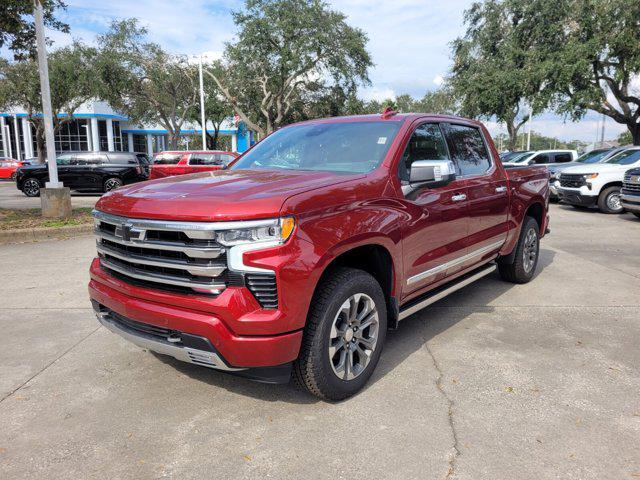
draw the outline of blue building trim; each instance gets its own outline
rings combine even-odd
[[[128,121],[128,117],[123,116],[115,114],[107,114],[85,113],[76,113],[72,115],[75,118],[91,118],[110,119],[114,119],[124,121]],[[18,113],[14,114],[10,113],[0,113],[0,116],[5,117],[11,117],[24,118],[29,116],[25,113]],[[62,113],[57,115],[59,118],[70,116],[66,113]],[[42,113],[38,113],[33,116],[37,117],[41,117],[44,115]]]
[[[168,131],[165,129],[122,129],[122,133],[143,134],[168,135]],[[185,129],[181,130],[181,134],[201,134],[201,130]],[[229,135],[237,133],[237,130],[230,130],[226,129],[218,131],[221,134],[229,134]],[[207,129],[207,133],[214,134],[214,130]]]

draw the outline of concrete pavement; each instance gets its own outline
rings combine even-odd
[[[27,197],[15,187],[15,182],[0,180],[0,208],[13,209],[28,209],[41,207],[41,201],[39,197]],[[93,207],[102,194],[91,194],[71,192],[72,208],[89,207]]]
[[[337,404],[322,403],[290,386],[263,385],[153,355],[131,345],[98,325],[90,310],[86,289],[88,264],[95,250],[92,237],[0,247],[0,275],[3,287],[0,322],[4,337],[0,357],[0,478],[213,478],[246,479],[253,478],[552,479],[640,479],[640,350],[637,343],[640,336],[640,222],[630,215],[610,216],[553,205],[552,234],[542,242],[540,273],[529,285],[513,286],[492,275],[402,322],[399,331],[390,332],[378,369],[368,387],[358,396]]]

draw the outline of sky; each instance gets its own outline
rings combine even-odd
[[[450,68],[450,42],[464,33],[463,12],[473,2],[466,0],[327,0],[333,8],[344,13],[349,24],[361,28],[370,39],[367,46],[375,65],[370,72],[371,85],[360,90],[360,97],[381,100],[405,93],[421,98],[426,91],[436,89]],[[115,20],[134,17],[148,28],[150,39],[160,44],[169,51],[181,54],[200,54],[204,52],[217,56],[224,50],[224,43],[233,40],[235,32],[231,12],[242,7],[243,1],[236,0],[67,0],[68,10],[60,14],[61,19],[70,25],[71,35],[54,32],[48,34],[56,45],[62,46],[77,38],[90,43]],[[541,114],[532,121],[532,130],[545,135],[566,140],[576,139],[591,142],[598,138],[600,116],[591,111],[581,122],[573,123],[550,113]],[[614,139],[626,129],[607,117],[605,127],[605,139]],[[486,122],[493,135],[505,130],[493,122]]]

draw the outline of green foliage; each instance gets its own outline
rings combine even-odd
[[[197,104],[198,87],[197,82],[197,69],[188,63],[186,57],[170,55],[159,46],[146,40],[147,30],[139,25],[136,19],[128,19],[123,21],[114,21],[108,32],[98,38],[100,53],[94,66],[99,76],[99,96],[108,102],[112,107],[128,116],[131,122],[144,122],[161,124],[168,132],[170,148],[175,149],[183,125],[193,107]]]
[[[629,129],[634,144],[640,144],[640,88],[633,83],[640,73],[640,2],[634,0],[534,0],[532,6],[538,13],[538,18],[527,18],[527,22],[531,27],[531,36],[536,42],[537,57],[541,66],[541,75],[545,78],[544,92],[553,98],[555,108],[558,113],[568,115],[575,120],[583,117],[589,109],[603,113]],[[544,27],[532,28],[536,21],[544,22]]]
[[[34,13],[34,0],[1,0],[0,5],[0,48],[7,46],[13,53],[15,60],[23,60],[27,58],[35,58],[35,26],[32,17]],[[55,18],[55,9],[66,9],[66,4],[61,0],[43,0],[44,22],[47,27],[67,33],[69,29],[68,25]]]
[[[347,24],[343,14],[332,10],[322,0],[246,0],[244,11],[234,12],[234,20],[239,30],[237,40],[227,45],[224,59],[226,68],[223,75],[213,75],[217,83],[238,114],[249,126],[261,135],[267,134],[296,117],[308,115],[315,108],[302,107],[319,102],[318,111],[337,109],[326,96],[337,93],[346,100],[359,84],[368,82],[367,70],[373,64],[365,47],[367,39],[362,31]]]
[[[72,45],[59,49],[50,54],[48,60],[52,109],[54,116],[54,130],[58,130],[63,123],[72,120],[74,114],[80,106],[98,93],[95,70],[91,67],[97,55],[96,49],[75,41]],[[22,108],[26,110],[28,120],[34,124],[39,161],[44,161],[45,142],[44,137],[44,125],[40,116],[42,109],[40,83],[37,62],[31,59],[15,62],[0,60],[0,109]]]
[[[628,130],[618,135],[617,140],[618,144],[622,146],[631,144],[633,143],[633,139],[630,131]]]
[[[454,63],[452,70],[451,85],[456,95],[460,100],[461,113],[466,116],[489,118],[495,116],[498,120],[506,124],[512,149],[519,130],[529,118],[529,113],[524,114],[522,106],[525,102],[533,106],[533,114],[538,113],[546,107],[546,99],[540,95],[541,77],[536,72],[536,63],[532,61],[532,40],[526,29],[523,19],[532,14],[529,0],[488,0],[482,3],[475,3],[465,13],[466,32],[464,36],[455,40],[452,45],[453,49]]]

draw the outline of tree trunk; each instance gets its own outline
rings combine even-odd
[[[517,139],[518,127],[516,127],[514,119],[507,119],[506,123],[508,135],[509,136],[507,144],[507,148],[510,152],[516,150],[517,146]]]
[[[46,144],[45,140],[44,131],[40,124],[36,127],[35,131],[37,152],[38,162],[40,164],[44,164],[46,160]]]
[[[177,150],[178,145],[178,141],[180,134],[180,130],[176,131],[169,129],[168,130],[169,150]]]
[[[628,123],[627,126],[630,132],[632,137],[632,141],[633,145],[637,146],[640,145],[640,123]]]

